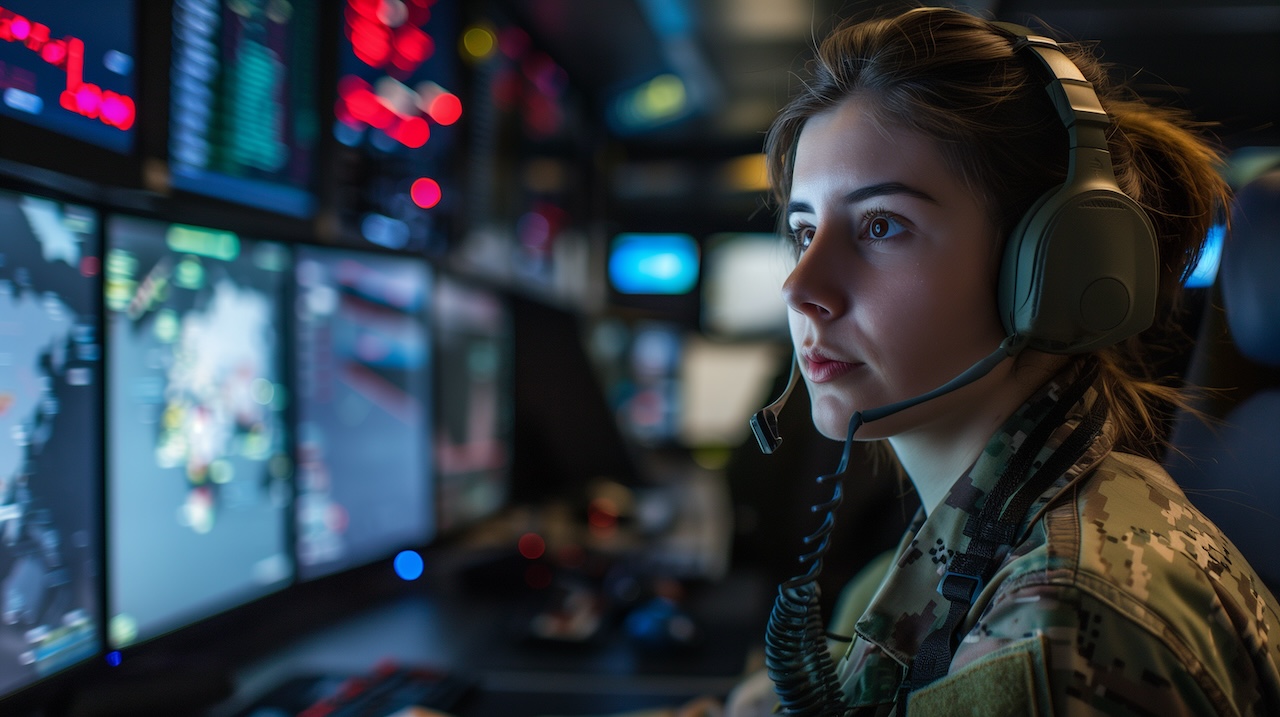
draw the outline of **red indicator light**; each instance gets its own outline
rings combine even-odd
[[[404,118],[393,132],[389,132],[394,139],[411,148],[420,148],[428,139],[431,132],[427,123],[422,117],[414,117]]]
[[[66,44],[62,41],[51,41],[42,48],[40,52],[41,58],[47,63],[56,67],[61,67],[67,58],[67,53]]]
[[[382,0],[348,0],[348,5],[358,13],[371,19],[377,18],[378,12],[382,4]]]
[[[354,119],[379,128],[384,129],[391,127],[396,118],[395,113],[389,108],[372,92],[366,89],[356,89],[343,98],[346,103],[346,109]]]
[[[451,125],[460,118],[462,111],[462,106],[458,97],[448,92],[444,92],[435,97],[428,106],[427,113],[433,120],[442,125]]]
[[[415,180],[411,186],[410,194],[415,204],[424,209],[430,209],[437,205],[442,197],[442,192],[438,183],[432,179],[423,177]],[[522,543],[525,538],[521,538]]]
[[[75,110],[85,116],[92,118],[98,118],[102,97],[100,88],[94,85],[85,83],[81,85],[74,93]]]
[[[353,53],[363,62],[373,67],[380,67],[386,60],[391,51],[390,32],[383,26],[375,22],[362,18],[358,18],[350,24]]]
[[[414,69],[434,52],[435,44],[431,37],[420,29],[411,25],[403,25],[396,31],[393,42],[397,55],[393,61],[396,66],[407,71]]]
[[[542,537],[535,533],[526,533],[519,538],[517,546],[521,555],[527,559],[534,560],[542,556],[545,552],[546,547],[545,542]]]
[[[98,258],[90,255],[82,257],[80,263],[80,271],[83,277],[96,277],[100,269],[100,262]]]
[[[24,17],[18,16],[12,19],[9,25],[9,29],[13,41],[24,41],[29,37],[31,29],[31,22]]]
[[[109,91],[104,93],[101,108],[101,117],[103,121],[122,130],[127,130],[132,126],[136,116],[136,109],[132,99]]]

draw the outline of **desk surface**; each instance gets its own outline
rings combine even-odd
[[[441,667],[476,679],[479,689],[458,711],[464,717],[599,714],[681,702],[696,695],[724,695],[741,677],[763,636],[769,593],[757,576],[733,575],[723,581],[691,588],[684,605],[697,622],[704,638],[691,646],[660,651],[638,647],[620,628],[608,627],[587,644],[553,644],[526,640],[512,628],[517,614],[510,599],[450,591],[419,591],[367,609],[304,637],[235,671],[236,696],[208,713],[208,717],[230,717],[286,679],[301,674],[359,674],[384,661]]]

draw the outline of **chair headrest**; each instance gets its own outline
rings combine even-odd
[[[1272,366],[1280,366],[1280,167],[1267,172],[1248,183],[1237,193],[1232,215],[1232,229],[1223,246],[1220,279],[1227,320],[1235,344],[1245,356],[1256,362]]]

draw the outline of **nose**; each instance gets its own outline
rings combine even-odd
[[[837,242],[826,240],[820,235],[815,235],[808,248],[800,257],[794,268],[783,283],[782,291],[783,299],[791,310],[802,314],[815,321],[833,319],[843,314],[847,307],[846,283],[851,279],[847,275],[845,263],[836,256]]]

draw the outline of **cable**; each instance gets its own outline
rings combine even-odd
[[[819,600],[820,590],[817,580],[822,570],[822,560],[830,546],[837,511],[843,500],[843,477],[847,469],[856,432],[865,422],[880,419],[958,389],[986,375],[1003,360],[1020,352],[1026,343],[1018,337],[1010,336],[1001,343],[998,349],[944,385],[916,397],[864,412],[855,412],[850,418],[840,463],[835,472],[817,477],[818,484],[833,483],[830,499],[812,506],[811,513],[826,512],[819,527],[802,541],[813,548],[799,559],[803,573],[781,584],[770,616],[765,637],[765,664],[780,701],[782,714],[809,717],[839,717],[847,711],[833,660],[826,642],[827,637]],[[795,371],[785,395],[761,413],[774,417],[776,409],[794,387]],[[762,451],[766,442],[761,440]]]

